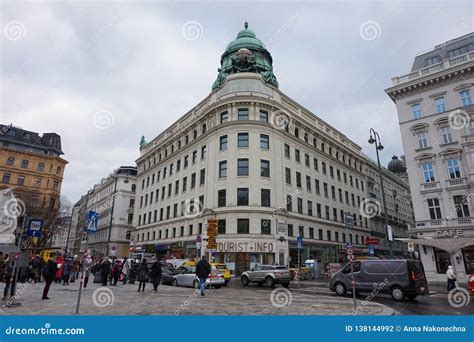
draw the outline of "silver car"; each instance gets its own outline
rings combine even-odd
[[[252,270],[244,272],[241,276],[241,281],[243,286],[247,286],[251,283],[265,284],[267,286],[272,287],[276,284],[282,284],[285,288],[289,287],[290,282],[291,278],[290,274],[287,268],[283,266],[267,265],[256,265]]]
[[[172,286],[178,286],[199,288],[199,279],[196,275],[196,267],[186,267],[183,272],[173,275]],[[217,269],[213,266],[211,270],[211,274],[209,276],[206,280],[206,287],[209,287],[210,285],[215,288],[219,288],[225,284],[225,280],[222,273],[219,273]]]

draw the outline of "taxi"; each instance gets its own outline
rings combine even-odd
[[[222,272],[225,282],[225,286],[227,286],[227,285],[231,279],[231,273],[229,269],[227,268],[226,264],[222,263],[210,263],[211,265],[212,266],[216,268],[221,274]]]

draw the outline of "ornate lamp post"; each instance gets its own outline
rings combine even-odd
[[[369,144],[374,144],[376,152],[377,158],[378,168],[380,180],[382,196],[384,215],[384,222],[385,230],[387,234],[387,238],[389,237],[388,230],[388,218],[386,202],[384,186],[381,166],[380,164],[379,151],[383,151],[384,147],[381,143],[380,135],[371,127],[369,132],[370,136],[369,141],[368,139]],[[393,246],[392,241],[388,240],[389,246],[390,257],[393,257]]]

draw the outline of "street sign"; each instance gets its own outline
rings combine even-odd
[[[352,243],[348,242],[347,244],[346,242],[346,247],[347,249],[352,248]]]
[[[375,254],[374,247],[373,245],[369,245],[368,247],[368,251],[369,255],[373,255]]]
[[[207,248],[208,249],[210,250],[217,249],[216,236],[217,238],[217,227],[218,221],[216,220],[208,220],[207,223],[207,231],[206,229],[208,239]]]
[[[380,243],[380,242],[379,238],[373,237],[368,237],[370,238],[366,238],[365,243],[367,245],[379,245]]]
[[[88,213],[87,225],[85,229],[86,232],[89,233],[95,233],[97,230],[98,224],[98,220],[99,216],[97,212],[90,210]]]
[[[408,242],[408,251],[410,252],[414,252],[414,243],[412,242]]]
[[[392,228],[389,224],[387,227],[387,231],[388,239],[389,241],[393,241]]]
[[[298,249],[302,249],[303,247],[302,248],[303,242],[303,238],[302,236],[298,236],[297,239],[297,247]]]
[[[354,227],[354,219],[351,213],[349,212],[345,212],[345,224],[347,229],[352,230]]]
[[[38,238],[42,236],[42,230],[43,220],[37,219],[31,219],[29,222],[28,230],[28,234],[26,234],[30,237],[36,237]]]

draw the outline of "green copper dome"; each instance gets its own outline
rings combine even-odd
[[[218,70],[219,74],[212,87],[212,91],[223,85],[227,75],[242,72],[253,72],[261,74],[265,82],[275,87],[278,87],[278,83],[273,73],[272,58],[262,41],[258,39],[253,31],[248,28],[247,21],[244,25],[244,29],[239,32],[235,40],[230,42],[221,57],[221,66]]]

